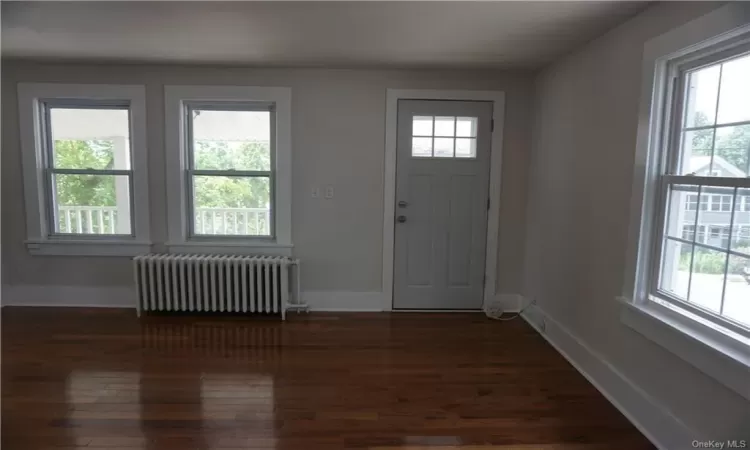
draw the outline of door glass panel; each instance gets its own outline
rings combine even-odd
[[[447,137],[451,137],[455,136],[455,117],[435,117],[435,136]]]
[[[476,138],[457,138],[456,141],[455,156],[458,158],[476,158]]]
[[[432,138],[430,137],[425,138],[421,137],[412,137],[412,157],[432,157]]]
[[[453,152],[454,138],[435,138],[434,141],[435,150],[434,155],[436,157],[453,157]]]
[[[412,133],[413,136],[433,136],[433,118],[430,116],[413,116]]]
[[[477,137],[477,125],[478,119],[475,117],[458,117],[456,127],[456,136],[461,137]]]

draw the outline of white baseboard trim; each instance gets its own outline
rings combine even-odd
[[[686,444],[692,442],[695,437],[683,423],[659,403],[625,376],[615,367],[574,334],[535,305],[531,305],[521,316],[536,330],[577,370],[623,414],[628,420],[658,448],[667,450],[684,448]]]
[[[46,286],[24,285],[3,285],[2,290],[2,306],[34,306],[136,308],[136,300],[134,288],[126,286],[66,286],[50,285]],[[382,292],[317,291],[302,291],[302,300],[307,303],[312,311],[382,311]]]
[[[2,290],[2,306],[26,306],[89,307],[122,308],[136,308],[136,300],[134,288],[126,286],[66,286],[48,285],[44,286],[26,285],[3,285]]]
[[[324,291],[303,291],[301,294],[303,302],[307,304],[311,311],[346,312],[383,312],[383,292]]]

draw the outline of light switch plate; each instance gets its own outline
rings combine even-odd
[[[334,196],[334,187],[332,186],[326,186],[325,191],[325,198],[328,199],[332,199]]]

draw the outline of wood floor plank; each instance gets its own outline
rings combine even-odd
[[[652,449],[651,444],[547,343],[522,321],[493,322],[478,314],[326,314],[292,315],[287,322],[243,317],[164,316],[137,318],[131,310],[63,308],[4,308],[2,318],[2,447],[20,450],[56,449],[158,450],[181,449],[374,449],[549,450]]]

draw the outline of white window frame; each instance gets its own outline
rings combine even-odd
[[[737,45],[746,45],[750,40],[750,3],[730,3],[647,42],[644,49],[638,132],[636,146],[626,267],[622,294],[618,299],[623,303],[622,320],[626,325],[685,360],[750,401],[750,338],[727,327],[720,321],[710,319],[672,302],[666,302],[651,295],[651,289],[660,255],[654,251],[656,242],[661,235],[658,228],[664,226],[660,207],[665,156],[664,151],[674,94],[673,79],[668,69],[675,63],[722,51]],[[708,177],[694,177],[695,182],[716,183]]]
[[[27,238],[25,242],[28,251],[33,255],[129,256],[146,253],[151,249],[150,232],[146,122],[145,87],[141,85],[52,84],[45,83],[18,83],[19,118],[26,217]],[[131,208],[132,236],[113,235],[56,235],[50,228],[48,217],[51,199],[46,184],[47,159],[44,154],[47,136],[43,118],[45,102],[96,103],[117,103],[128,104],[130,120],[130,137],[132,165]]]
[[[168,241],[166,245],[169,252],[174,253],[266,254],[291,256],[293,247],[291,226],[292,188],[291,89],[286,87],[228,86],[189,86],[167,85],[165,89],[165,130],[167,174],[168,226]],[[275,233],[273,237],[231,236],[189,236],[189,200],[187,187],[188,167],[187,150],[185,141],[186,117],[184,113],[187,104],[201,102],[238,104],[271,103],[275,112],[275,146],[273,177],[272,221]]]

